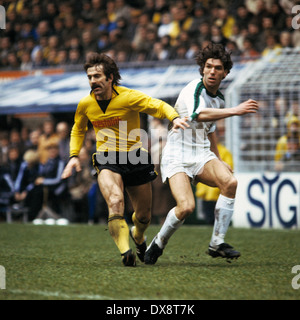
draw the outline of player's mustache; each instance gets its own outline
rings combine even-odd
[[[92,87],[92,91],[93,90],[97,88],[100,88],[100,86],[96,84],[94,85],[92,85],[91,89]]]

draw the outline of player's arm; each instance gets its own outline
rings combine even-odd
[[[83,145],[87,128],[88,119],[82,109],[81,105],[79,104],[75,115],[74,124],[72,128],[70,140],[70,159],[62,174],[62,179],[69,178],[72,174],[74,168],[78,172],[82,171],[81,170],[80,160],[79,162],[78,156]]]
[[[180,118],[179,114],[175,110],[172,106],[161,100],[153,98],[141,92],[132,89],[131,99],[130,104],[135,108],[139,108],[138,112],[143,112],[160,119],[167,119],[173,123],[173,130],[176,131],[180,128],[184,129],[190,125],[187,122],[187,118]]]
[[[239,116],[252,113],[256,113],[259,109],[258,103],[254,100],[249,99],[235,107],[229,108],[220,109],[216,108],[202,108],[191,116],[191,120],[195,119],[199,122],[215,121],[226,118],[234,116]]]

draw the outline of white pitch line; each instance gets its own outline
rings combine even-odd
[[[36,295],[40,296],[57,298],[68,299],[76,299],[95,300],[115,300],[111,297],[110,297],[99,295],[78,294],[67,294],[60,292],[50,292],[46,291],[30,290],[9,289],[8,289],[4,291],[15,294],[22,295],[30,294],[28,295]]]

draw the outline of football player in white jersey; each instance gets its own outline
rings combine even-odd
[[[235,107],[224,108],[224,98],[219,89],[220,83],[228,74],[232,67],[231,56],[222,45],[210,44],[199,52],[196,62],[200,67],[200,73],[202,78],[191,81],[181,92],[174,107],[181,117],[188,117],[190,128],[176,132],[169,131],[167,142],[162,154],[161,169],[163,182],[168,182],[177,205],[169,212],[163,225],[147,249],[145,259],[145,264],[155,264],[158,258],[162,253],[170,238],[179,227],[183,224],[185,220],[195,209],[195,203],[194,194],[190,182],[196,183],[201,182],[209,186],[220,188],[220,194],[215,209],[215,221],[212,236],[207,253],[213,257],[222,257],[228,260],[240,257],[240,253],[224,241],[233,213],[237,185],[237,181],[233,174],[232,169],[225,163],[220,158],[217,146],[215,130],[215,121],[233,116],[239,116],[257,112],[259,108],[258,103],[253,100],[246,101]]]

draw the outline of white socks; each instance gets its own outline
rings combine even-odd
[[[215,209],[215,219],[213,232],[210,244],[210,246],[215,247],[223,243],[226,234],[234,211],[234,207],[235,199],[228,198],[222,195],[220,195],[217,201]],[[171,237],[180,226],[183,225],[184,221],[180,221],[175,214],[175,208],[172,208],[168,214],[164,223],[156,237],[154,241],[163,250]]]
[[[215,247],[222,243],[224,243],[224,239],[228,229],[234,210],[234,205],[235,199],[228,198],[222,195],[220,195],[217,201],[215,209],[215,219],[213,232],[210,244],[210,246]]]
[[[184,221],[185,220],[181,221],[176,217],[175,212],[175,208],[174,208],[169,211],[169,212],[164,223],[155,240],[156,244],[162,249],[164,249],[168,242],[170,238],[175,232],[184,222]]]

